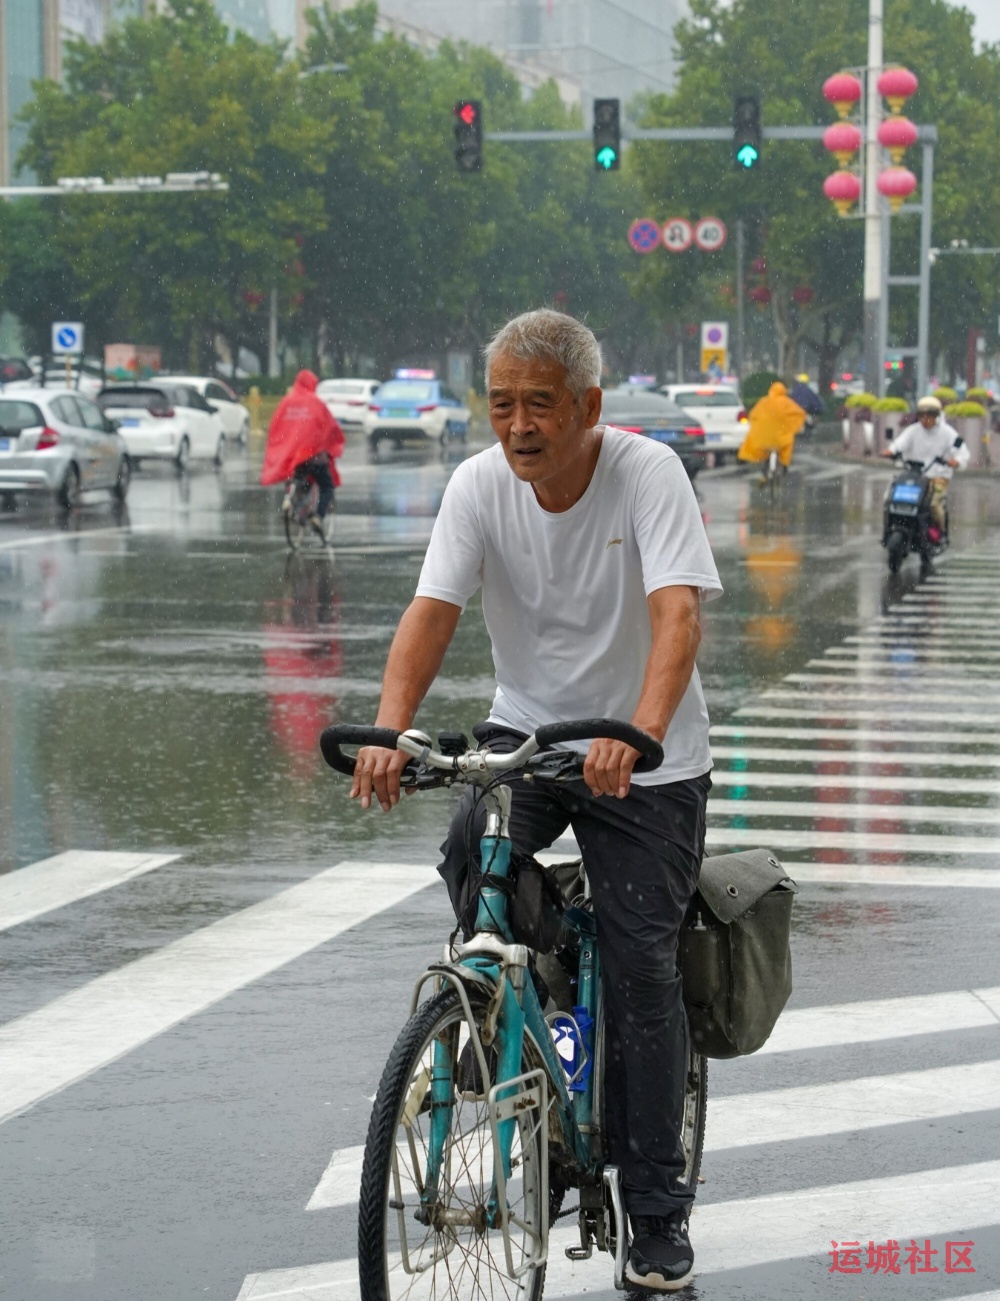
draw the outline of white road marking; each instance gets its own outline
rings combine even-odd
[[[931,768],[935,770],[958,767],[987,768],[1000,766],[1000,755],[969,755],[937,750],[930,744],[919,753],[887,750],[855,750],[847,748],[830,749],[777,747],[754,745],[713,745],[712,750],[713,759],[743,759],[759,762],[786,762],[811,764],[837,762],[846,764],[899,765]],[[885,736],[886,741],[896,738]]]
[[[737,846],[760,847],[762,841],[776,851],[784,847],[800,850],[830,849],[887,853],[927,853],[939,855],[970,854],[1000,855],[1000,837],[984,835],[980,837],[922,834],[904,834],[894,831],[880,834],[870,832],[780,829],[769,827],[739,828],[708,827],[705,844],[714,850],[723,847]]]
[[[799,883],[889,885],[925,888],[948,888],[1000,889],[1000,870],[984,868],[928,867],[904,864],[794,863],[782,860],[789,875]]]
[[[1000,1160],[697,1206],[692,1223],[692,1235],[697,1245],[697,1277],[816,1255],[826,1260],[831,1241],[926,1238],[995,1223],[1000,1194]],[[352,1301],[359,1296],[357,1260],[343,1260],[289,1269],[271,1270],[247,1276],[236,1301]],[[551,1233],[545,1297],[567,1297],[611,1285],[610,1258],[599,1253],[588,1262],[569,1262],[562,1252],[578,1238],[572,1226]]]
[[[713,1098],[709,1107],[704,1151],[720,1151],[770,1143],[786,1142],[935,1119],[955,1114],[963,1115],[1000,1108],[1000,1061],[993,1061],[857,1078],[833,1084],[778,1089]],[[363,1145],[336,1150],[305,1210],[315,1210],[357,1205],[364,1153]]]
[[[856,788],[900,792],[904,779],[906,791],[926,791],[943,793],[1000,795],[1000,779],[925,777],[876,776],[852,773],[736,771],[714,768],[711,774],[713,784],[737,786],[790,789],[817,787],[830,790]],[[825,763],[827,759],[816,759],[817,764]]]
[[[877,644],[868,645],[858,642],[849,646],[834,646],[823,651],[824,663],[828,659],[841,659],[872,664],[890,662],[904,666],[918,663],[924,660],[963,661],[974,667],[985,667],[985,663],[1000,660],[1000,652],[977,647],[961,647],[955,650],[939,649],[925,649],[899,648]],[[968,660],[964,659],[968,656],[973,656]]]
[[[412,895],[436,878],[429,865],[370,864],[347,861],[103,976],[0,1029],[0,1076],[5,1082],[0,1108],[0,1123],[110,1063],[237,990]]]
[[[707,814],[725,818],[744,816],[786,818],[834,818],[868,822],[878,821],[947,823],[963,825],[982,825],[1000,828],[1000,808],[987,808],[956,806],[895,804],[867,802],[837,803],[762,800],[709,797]]]
[[[989,734],[963,732],[928,732],[899,730],[889,727],[882,729],[872,728],[772,727],[749,724],[712,725],[710,732],[712,737],[776,739],[790,741],[837,740],[848,746],[859,741],[875,741],[887,744],[912,742],[931,745],[1000,745],[1000,732]],[[994,756],[983,756],[983,762],[992,763]],[[839,752],[834,750],[823,754]],[[713,745],[713,753],[718,752]]]
[[[45,913],[90,896],[176,860],[179,855],[86,851],[75,850],[64,852],[24,868],[0,876],[0,931],[13,927]]]
[[[811,1085],[713,1098],[709,1107],[706,1132],[706,1150],[715,1151],[826,1136],[981,1112],[1000,1108],[1000,1059],[959,1066],[950,1066],[856,1078],[832,1084]]]
[[[922,662],[924,657],[910,659],[888,654],[881,658],[826,658],[807,661],[806,667],[820,669],[836,668],[842,671],[837,680],[844,680],[844,675],[868,677],[872,680],[885,681],[889,674],[893,680],[912,683],[912,679],[920,677],[935,677],[943,681],[951,674],[965,676],[979,672],[991,673],[996,671],[995,664],[965,659],[951,658],[939,663]],[[819,675],[812,674],[813,679]]]
[[[11,551],[58,543],[85,543],[89,538],[127,535],[134,531],[131,527],[117,526],[71,533],[63,531],[48,533],[40,536],[19,538],[0,543],[0,551]]]
[[[889,729],[903,714],[906,725],[940,723],[955,724],[957,715],[951,710],[920,710],[918,715],[898,706],[906,702],[897,702],[897,707],[889,710],[868,708],[845,708],[837,706],[836,701],[810,707],[787,707],[774,705],[754,704],[740,707],[734,712],[737,718],[750,717],[803,720],[816,718],[827,719],[835,718],[845,722],[877,723],[881,719],[885,719]],[[970,729],[970,740],[975,740],[972,729],[997,727],[1000,723],[1000,713],[980,709],[975,714],[961,715],[961,723]],[[808,699],[812,693],[803,693]]]
[[[903,699],[910,697],[915,690],[919,691],[921,699],[928,696],[928,683],[915,683],[908,678],[908,669],[904,666],[894,666],[892,672],[888,672],[883,666],[880,670],[857,668],[852,672],[802,672],[786,674],[782,681],[807,685],[839,684],[846,689],[842,692],[830,693],[823,691],[818,694],[855,694],[852,688],[859,685],[867,687],[878,686],[885,688],[887,697]],[[980,700],[995,701],[1000,695],[1000,691],[981,681],[976,681],[976,695]],[[937,675],[943,685],[952,685],[957,675],[948,676],[939,671]]]
[[[922,689],[919,693],[881,690],[869,690],[863,687],[850,687],[842,691],[775,687],[763,692],[760,697],[761,701],[795,700],[813,702],[825,701],[832,707],[842,701],[865,701],[892,705],[912,717],[927,716],[929,712],[924,705],[949,704],[952,708],[952,716],[964,721],[964,715],[958,707],[976,712],[975,716],[982,717],[982,700],[976,683],[976,691],[968,688],[961,692],[931,692]],[[994,703],[992,692],[986,690],[987,704]]]

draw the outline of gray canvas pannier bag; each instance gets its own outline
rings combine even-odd
[[[790,934],[792,904],[797,888],[773,853],[763,849],[703,859],[698,885],[680,935],[678,962],[694,1051],[710,1057],[725,1058],[753,1053],[766,1042],[792,989]]]

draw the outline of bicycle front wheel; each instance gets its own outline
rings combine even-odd
[[[401,1032],[387,1062],[373,1108],[365,1152],[359,1206],[359,1281],[362,1301],[484,1301],[496,1298],[541,1301],[545,1264],[531,1265],[544,1227],[543,1203],[545,1195],[542,1154],[545,1121],[528,1109],[516,1125],[512,1150],[512,1174],[507,1186],[511,1248],[516,1277],[509,1275],[502,1230],[489,1224],[488,1206],[493,1192],[494,1153],[486,1101],[491,1082],[483,1083],[466,1047],[470,1036],[457,990],[449,989],[422,1005]],[[521,1072],[536,1069],[541,1061],[526,1035]],[[485,1007],[472,1003],[477,1024]],[[438,1159],[441,1165],[435,1181],[433,1167]],[[491,1075],[495,1068],[487,1051]]]

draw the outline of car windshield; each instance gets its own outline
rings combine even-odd
[[[737,395],[733,390],[719,389],[690,389],[673,393],[673,401],[686,408],[697,407],[738,407],[740,403]]]
[[[44,423],[40,409],[32,402],[0,399],[0,435],[9,436],[19,434],[22,430],[39,426]]]
[[[380,402],[393,401],[410,404],[427,402],[433,400],[434,396],[433,386],[427,383],[404,381],[389,381],[381,386],[375,395],[376,400]]]
[[[626,423],[635,419],[654,419],[687,421],[688,417],[676,404],[656,394],[639,392],[630,394],[605,394],[602,405],[602,418],[606,424]]]
[[[106,390],[98,395],[98,403],[103,409],[116,408],[145,409],[164,408],[170,404],[164,391],[157,389],[124,389],[122,390]]]

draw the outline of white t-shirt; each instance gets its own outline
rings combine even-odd
[[[970,458],[969,449],[964,442],[957,448],[952,445],[959,434],[940,417],[936,424],[928,429],[918,422],[903,429],[890,444],[890,451],[898,452],[907,460],[921,461],[926,477],[951,479],[954,469],[945,463],[949,457],[958,461],[960,468],[965,468]],[[941,457],[942,461],[933,461],[937,457]]]
[[[489,719],[529,734],[543,723],[597,717],[630,720],[638,703],[652,641],[647,596],[662,586],[696,586],[707,599],[722,591],[696,498],[681,462],[671,449],[648,439],[607,426],[592,479],[582,498],[566,511],[552,514],[539,505],[531,485],[516,478],[499,444],[462,462],[448,482],[415,594],[463,606],[481,585],[484,616],[492,642],[497,688]],[[632,778],[640,785],[653,785],[701,775],[711,768],[707,710],[696,668],[664,740],[665,761],[658,770]],[[587,741],[568,746],[586,753]]]

